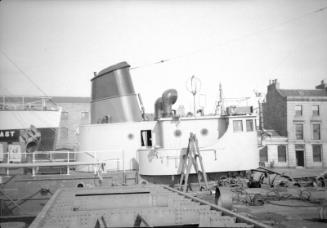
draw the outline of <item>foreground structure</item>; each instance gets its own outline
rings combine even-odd
[[[145,185],[147,186],[131,186],[91,189],[62,189],[57,191],[30,226],[31,228],[52,227],[137,227],[144,226],[151,227],[155,226],[166,227],[186,226],[199,227],[242,227],[246,228],[255,227],[269,227],[269,226],[237,214],[233,212],[219,207],[165,186]]]

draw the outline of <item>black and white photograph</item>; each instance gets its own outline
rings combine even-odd
[[[327,0],[0,0],[0,228],[95,228],[118,227],[203,227],[282,228],[326,228],[327,222]]]

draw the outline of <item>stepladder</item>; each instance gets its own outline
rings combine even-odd
[[[209,189],[206,172],[203,164],[203,160],[200,151],[198,141],[195,134],[194,133],[190,133],[189,142],[188,141],[188,146],[184,155],[182,156],[181,173],[179,187],[180,185],[180,190],[184,192],[187,192],[189,188],[189,184],[188,181],[192,166],[193,166],[195,172],[197,176],[199,185],[200,185],[200,189],[204,188],[205,190]]]

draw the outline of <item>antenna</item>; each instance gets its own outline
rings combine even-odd
[[[193,103],[194,117],[196,114],[196,103],[195,98],[198,91],[200,91],[201,86],[201,82],[199,78],[198,78],[193,75],[187,82],[187,89],[193,96]]]

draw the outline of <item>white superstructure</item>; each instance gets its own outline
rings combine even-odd
[[[255,130],[255,116],[249,115],[225,116],[212,115],[183,117],[178,116],[173,108],[178,96],[177,90],[172,89],[166,90],[161,97],[157,98],[154,103],[155,109],[153,121],[148,121],[142,108],[142,102],[137,99],[129,71],[129,66],[125,61],[100,71],[92,80],[92,95],[91,124],[80,127],[80,153],[77,159],[80,162],[87,162],[91,160],[105,162],[107,170],[115,169],[126,170],[138,170],[141,175],[175,175],[180,173],[182,158],[186,150],[191,132],[196,135],[206,172],[217,172],[240,171],[257,168],[259,164],[259,158],[257,146],[257,134]],[[79,167],[80,170],[89,171],[86,167]]]
[[[81,126],[80,131],[80,151],[99,151],[94,159],[106,162],[106,169],[116,169],[118,166],[120,170],[139,169],[140,175],[175,175],[180,173],[182,157],[188,144],[188,140],[191,132],[196,134],[203,160],[206,172],[223,172],[247,170],[257,168],[259,163],[259,159],[257,145],[257,135],[254,124],[255,116],[202,116],[204,117],[166,118],[162,118],[156,121],[129,122],[87,125]],[[81,154],[77,160],[84,163],[91,158],[85,154]]]

